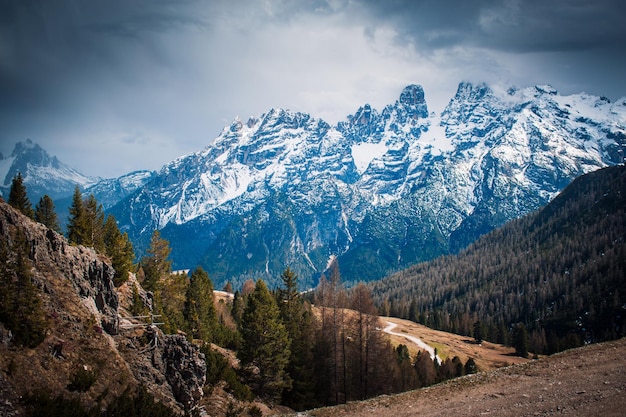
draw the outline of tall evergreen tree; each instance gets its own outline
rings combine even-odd
[[[483,341],[483,334],[482,325],[480,321],[476,321],[473,326],[473,336],[475,340],[476,343],[481,344]]]
[[[48,195],[44,195],[39,201],[35,209],[34,216],[35,220],[53,230],[60,233],[61,231],[58,221],[57,215],[55,211],[55,207],[52,199]]]
[[[152,235],[149,249],[147,250],[147,254],[142,258],[141,263],[145,276],[143,284],[144,288],[151,291],[154,291],[159,280],[172,272],[171,263],[169,257],[171,250],[168,241],[162,238],[159,231],[155,230]]]
[[[189,287],[189,277],[183,273],[170,273],[161,277],[155,286],[154,293],[154,302],[157,313],[162,315],[163,327],[164,332],[169,333],[174,333],[180,330],[187,330],[187,324],[184,316],[187,291]]]
[[[102,205],[98,203],[93,194],[90,194],[83,203],[85,218],[85,228],[84,245],[92,247],[100,252],[104,252],[104,211]]]
[[[72,202],[69,208],[69,214],[67,226],[67,237],[70,242],[78,245],[83,244],[85,240],[86,228],[85,210],[84,209],[82,194],[79,187],[76,186],[73,193]]]
[[[133,261],[135,256],[133,247],[126,232],[122,234],[113,215],[108,215],[104,226],[103,235],[105,254],[111,258],[112,265],[116,272],[114,280],[115,285],[119,286],[128,280],[128,275],[132,268]]]
[[[241,348],[238,352],[238,356],[247,379],[258,395],[273,401],[278,401],[284,389],[288,389],[292,383],[286,372],[286,367],[289,360],[291,343],[286,330],[280,318],[280,312],[275,299],[271,294],[263,280],[258,280],[253,293],[248,296],[246,305],[240,325],[240,330],[243,341]]]
[[[235,291],[232,305],[231,310],[231,314],[235,323],[239,324],[241,320],[245,306],[245,302],[244,297],[240,291]]]
[[[213,341],[214,337],[214,332],[218,326],[217,317],[214,301],[213,284],[208,275],[200,266],[193,271],[187,291],[184,312],[184,317],[191,333],[192,338],[200,339],[207,343]]]
[[[513,334],[513,341],[515,350],[517,355],[521,357],[527,358],[529,354],[528,350],[529,348],[528,332],[526,326],[522,323],[520,323],[514,327]]]
[[[312,312],[309,305],[305,303],[297,289],[297,275],[288,267],[281,275],[283,287],[277,291],[278,304],[281,313],[281,317],[291,341],[291,355],[286,369],[293,382],[292,387],[283,393],[283,403],[297,410],[312,408],[317,405],[315,401],[315,391],[314,356],[313,348],[315,344],[315,328]]]
[[[18,210],[23,214],[31,218],[34,218],[34,212],[26,191],[26,187],[23,183],[23,179],[21,173],[18,173],[12,180],[11,188],[10,188],[8,204],[9,204]]]
[[[19,229],[14,238],[14,242],[11,248],[6,245],[0,245],[0,320],[13,334],[13,342],[19,345],[30,347],[36,347],[45,339],[48,326],[38,288],[32,281],[32,275],[30,261],[28,257],[28,246],[23,232]]]

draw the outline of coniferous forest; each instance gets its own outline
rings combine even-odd
[[[322,276],[318,291],[306,295],[299,292],[297,275],[287,267],[282,274],[278,288],[269,289],[263,280],[249,280],[227,300],[216,300],[212,280],[200,266],[188,274],[172,270],[169,243],[155,230],[146,255],[136,261],[131,243],[125,233],[121,233],[114,218],[106,215],[92,194],[85,198],[76,187],[69,211],[66,236],[70,244],[88,246],[109,259],[116,272],[114,282],[117,287],[124,285],[132,272],[143,290],[150,293],[150,302],[139,296],[139,289],[135,286],[129,313],[138,316],[149,314],[159,317],[161,329],[165,334],[183,334],[204,353],[207,369],[207,389],[225,383],[225,389],[241,401],[258,398],[271,404],[283,404],[297,410],[336,404],[412,389],[476,371],[471,359],[464,365],[457,357],[438,363],[426,353],[411,357],[406,345],[393,346],[382,330],[370,288],[363,284],[348,289],[342,284],[338,265],[335,261],[329,271],[329,278]],[[6,270],[0,295],[0,321],[17,336],[12,341],[22,346],[35,347],[43,341],[46,324],[38,304],[37,289],[29,280],[28,247],[13,246],[18,262],[12,262],[8,253],[0,253]],[[22,213],[54,230],[59,229],[53,201],[44,197],[33,211],[21,178],[15,177],[9,204]],[[54,397],[54,393],[36,393],[25,400],[35,412],[55,404],[59,414],[70,405],[62,396]],[[214,346],[233,350],[240,365],[234,368]],[[77,385],[87,391],[94,380],[88,379]],[[21,290],[18,301],[12,288],[27,289],[30,295]],[[24,309],[31,311],[30,315],[21,314]],[[229,284],[225,290],[233,291]]]
[[[94,196],[83,197],[77,187],[69,212],[67,236],[70,243],[89,246],[108,258],[116,271],[115,286],[123,286],[134,273],[142,289],[151,293],[151,303],[144,302],[135,286],[130,312],[136,315],[151,313],[161,318],[164,333],[182,334],[204,352],[207,369],[207,389],[222,383],[234,397],[246,401],[256,398],[300,410],[341,403],[417,388],[476,371],[472,358],[464,365],[456,356],[439,363],[423,352],[411,357],[405,345],[393,346],[381,329],[378,314],[407,318],[434,328],[513,346],[519,355],[548,354],[589,343],[626,336],[626,274],[625,225],[626,168],[618,165],[580,177],[544,209],[508,224],[476,241],[457,255],[446,256],[413,267],[375,283],[344,288],[336,261],[331,264],[314,293],[300,294],[297,275],[286,266],[277,289],[269,288],[263,280],[248,280],[240,289],[224,288],[235,297],[217,300],[211,279],[200,266],[189,274],[172,272],[169,242],[154,231],[147,254],[137,261],[127,234],[121,233],[113,216],[106,216]],[[26,248],[14,247],[15,263],[7,250],[0,251],[3,269],[0,303],[0,319],[7,328],[16,332],[15,343],[30,347],[42,342],[45,327],[34,287],[30,282]],[[45,196],[33,211],[20,176],[14,179],[9,205],[54,230],[59,229],[53,201]],[[215,347],[225,348],[235,353],[239,366],[233,367]],[[29,315],[10,289],[17,288],[29,302]],[[22,334],[19,329],[32,329]]]
[[[626,335],[626,250],[625,241],[626,169],[623,165],[600,170],[578,178],[545,208],[508,224],[480,239],[457,255],[447,256],[409,268],[372,285],[374,297],[384,313],[412,320],[434,328],[470,336],[477,330],[485,340],[512,345],[524,335],[528,344],[527,349],[536,354],[549,354],[587,343],[614,339]]]

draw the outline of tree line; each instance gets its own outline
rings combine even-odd
[[[342,285],[338,265],[334,263],[328,281],[324,276],[314,296],[299,293],[297,275],[288,268],[281,274],[279,287],[271,291],[262,279],[246,281],[230,301],[216,302],[211,280],[200,266],[189,275],[172,273],[169,259],[169,243],[155,230],[147,255],[140,260],[138,275],[143,287],[153,292],[154,310],[162,316],[166,332],[184,332],[189,340],[202,345],[210,372],[207,378],[210,383],[226,381],[228,390],[243,399],[251,399],[254,395],[276,404],[280,403],[298,410],[347,402],[424,386],[477,370],[472,359],[465,365],[457,358],[448,359],[441,365],[423,353],[411,358],[405,345],[394,347],[384,333],[369,288],[362,283],[347,291]],[[238,371],[229,367],[221,356],[209,347],[211,343],[234,350],[240,362]],[[225,290],[233,290],[228,283]]]
[[[102,205],[98,203],[93,194],[83,198],[80,188],[76,186],[73,194],[69,212],[66,237],[70,243],[91,247],[110,258],[112,265],[116,272],[114,285],[119,286],[128,279],[128,273],[132,270],[135,257],[133,246],[126,232],[121,233],[115,219],[112,215],[105,216]],[[12,206],[28,217],[61,234],[61,231],[53,200],[47,195],[42,196],[33,211],[28,195],[20,172],[13,178],[9,194],[8,204]]]

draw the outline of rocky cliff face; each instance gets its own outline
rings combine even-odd
[[[108,259],[85,247],[70,245],[64,237],[25,217],[0,200],[0,244],[8,266],[14,263],[14,254],[23,249],[28,259],[28,268],[43,308],[46,331],[43,342],[32,348],[16,346],[11,333],[0,321],[0,397],[6,398],[12,406],[0,410],[20,415],[21,411],[19,397],[36,390],[43,390],[54,396],[77,397],[88,407],[94,406],[98,397],[115,398],[127,388],[143,385],[160,401],[179,411],[190,408],[201,399],[206,369],[203,355],[180,336],[165,336],[159,329],[152,329],[139,339],[136,332],[129,333],[119,326],[122,310],[118,293],[113,284],[114,271]],[[95,375],[95,383],[83,394],[71,391],[72,381],[79,370],[87,370]],[[12,277],[4,274],[0,278],[4,289]],[[159,344],[153,349],[142,341],[151,341],[159,338]]]
[[[18,231],[23,234],[29,251],[28,256],[32,263],[35,270],[34,280],[45,293],[51,293],[55,285],[69,285],[81,299],[82,304],[89,307],[104,330],[113,335],[118,333],[118,298],[114,288],[113,279],[115,272],[108,261],[92,249],[81,246],[70,245],[64,237],[42,225],[28,219],[2,202],[0,206],[0,238],[9,249],[13,247]]]

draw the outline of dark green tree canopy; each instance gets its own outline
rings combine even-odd
[[[171,263],[169,257],[171,249],[167,240],[162,238],[159,231],[155,230],[152,235],[149,249],[147,250],[147,254],[141,260],[141,264],[145,274],[143,285],[147,290],[154,291],[159,280],[172,272]]]
[[[82,194],[79,187],[76,185],[73,195],[71,204],[69,208],[69,214],[67,226],[67,235],[69,242],[82,245],[85,238],[86,228],[86,222]]]
[[[283,389],[290,387],[291,381],[286,371],[286,367],[289,361],[291,343],[286,330],[280,318],[280,312],[275,299],[271,294],[263,280],[258,280],[254,291],[248,298],[241,322],[240,327],[243,343],[238,355],[249,382],[255,389],[258,395],[274,401],[280,399]]]
[[[213,341],[213,333],[217,326],[217,315],[214,302],[213,284],[208,275],[200,266],[192,272],[189,286],[187,290],[184,315],[185,319],[190,327],[190,329],[193,338],[200,339],[205,342],[209,342]]]
[[[55,206],[53,201],[48,195],[44,195],[39,201],[35,208],[34,217],[36,221],[43,224],[49,228],[59,233],[62,231],[59,225],[57,215],[55,211]]]
[[[108,215],[104,225],[103,236],[105,254],[111,258],[112,265],[116,272],[114,280],[116,286],[123,284],[128,278],[128,273],[131,271],[135,255],[133,247],[126,232],[122,234],[113,215]]]
[[[94,248],[100,252],[104,252],[104,238],[103,234],[104,230],[104,211],[102,205],[98,203],[93,194],[91,194],[84,202],[83,206],[84,208],[85,229],[84,242],[83,244]]]
[[[28,198],[25,185],[23,183],[23,179],[21,173],[19,173],[13,178],[10,190],[8,203],[15,208],[25,215],[31,218],[34,218],[34,212],[30,201]]]

